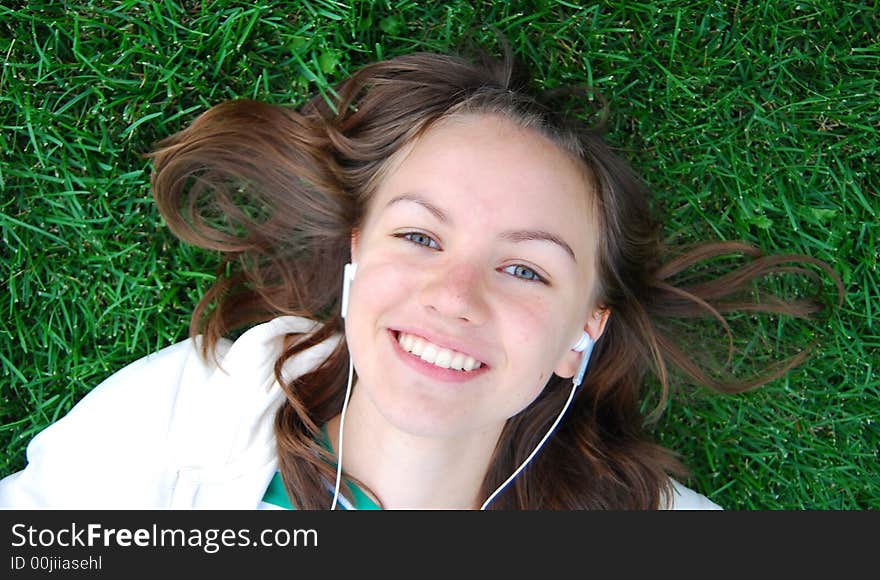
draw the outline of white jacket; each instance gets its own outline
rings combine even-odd
[[[280,317],[250,329],[234,342],[223,339],[217,346],[219,367],[200,358],[197,341],[187,340],[168,347],[128,365],[97,386],[64,417],[37,435],[27,447],[27,468],[0,481],[0,507],[25,508],[127,509],[178,508],[256,509],[277,467],[273,417],[285,397],[272,372],[287,333],[312,330],[316,322],[294,317]],[[337,337],[314,347],[287,361],[282,374],[291,379],[317,366],[336,347]],[[714,502],[674,481],[676,495],[672,509],[720,509]]]

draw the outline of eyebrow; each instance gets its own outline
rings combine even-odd
[[[385,206],[387,208],[397,203],[404,201],[408,201],[413,202],[423,207],[435,216],[440,222],[448,223],[451,221],[448,217],[446,213],[436,206],[418,195],[412,194],[402,194],[391,199]]]
[[[575,254],[570,245],[558,236],[549,232],[542,230],[522,230],[518,231],[511,231],[503,233],[501,237],[513,242],[534,241],[545,241],[557,245],[567,253],[576,264],[577,262]]]
[[[543,230],[515,230],[505,232],[501,234],[501,238],[516,243],[527,241],[544,241],[557,245],[568,254],[575,263],[577,263],[577,258],[571,246],[560,237],[550,232]],[[415,194],[403,194],[393,198],[386,204],[386,208],[403,201],[407,201],[415,203],[419,205],[428,211],[440,221],[444,223],[451,223],[450,219],[446,213],[434,204]]]

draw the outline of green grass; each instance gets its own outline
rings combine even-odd
[[[211,280],[215,256],[180,245],[165,229],[150,198],[147,153],[157,140],[182,128],[200,112],[225,99],[245,96],[279,103],[300,102],[366,62],[416,49],[455,49],[472,37],[492,47],[495,28],[504,34],[545,86],[590,83],[610,101],[610,139],[651,183],[669,235],[682,240],[745,239],[771,252],[803,252],[831,263],[847,287],[843,307],[814,325],[795,324],[770,317],[742,317],[739,346],[744,353],[791,352],[816,339],[818,345],[808,363],[781,379],[746,395],[723,397],[686,387],[680,390],[656,429],[661,440],[679,452],[695,474],[689,484],[729,509],[880,509],[880,349],[878,262],[880,84],[880,5],[876,2],[753,1],[745,2],[522,2],[307,1],[259,5],[231,2],[52,2],[40,0],[0,6],[0,225],[2,229],[0,321],[0,477],[23,467],[25,444],[114,370],[137,358],[185,337],[189,312]]]

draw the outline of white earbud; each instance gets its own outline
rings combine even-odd
[[[581,359],[578,370],[573,379],[573,386],[578,386],[582,383],[589,361],[595,342],[586,332],[583,332],[581,337],[577,343],[572,348],[572,350],[583,353]]]
[[[592,344],[592,339],[588,333],[584,332],[576,344],[571,349],[578,352],[582,352]]]
[[[345,318],[347,313],[349,300],[350,288],[351,283],[354,279],[357,268],[357,263],[348,263],[344,265],[343,278],[343,283],[341,303],[341,317]]]

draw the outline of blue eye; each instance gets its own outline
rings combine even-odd
[[[543,278],[536,272],[532,269],[521,265],[510,265],[512,266],[505,267],[503,271],[523,280],[541,282],[545,282]]]
[[[401,234],[398,236],[415,244],[435,249],[439,249],[439,246],[436,241],[426,234],[419,232],[412,232]]]

